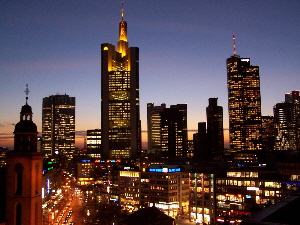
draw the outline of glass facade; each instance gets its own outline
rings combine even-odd
[[[260,210],[265,208],[266,204],[275,203],[280,200],[284,192],[285,186],[281,180],[274,179],[276,171],[269,171],[262,167],[261,170],[231,170],[227,171],[227,177],[223,178],[217,178],[216,181],[216,222],[223,222],[227,218],[230,222],[239,224],[242,220],[250,216],[256,210]]]
[[[300,98],[299,91],[293,91],[289,94],[285,94],[285,102],[276,104],[273,109],[274,113],[275,139],[275,150],[289,150],[300,151]]]
[[[190,195],[189,206],[190,220],[199,223],[214,224],[215,220],[215,187],[214,174],[204,173],[190,173]]]
[[[153,103],[148,103],[147,106],[147,118],[148,138],[148,153],[157,154],[161,151],[161,118],[160,114],[166,107],[165,103],[160,105],[161,106],[156,106],[155,107]]]
[[[119,39],[117,52],[114,45],[106,43],[101,45],[101,122],[102,136],[103,158],[137,158],[141,148],[140,122],[139,107],[139,50],[135,47],[128,47],[127,36],[127,26],[126,22],[122,20],[119,27]]]
[[[228,96],[229,120],[230,146],[230,150],[233,152],[248,150],[262,150],[261,135],[261,103],[260,86],[259,67],[250,65],[250,58],[241,58],[237,55],[234,55],[227,59],[227,74]]]
[[[43,98],[42,123],[42,149],[45,154],[51,156],[61,153],[65,154],[69,160],[73,158],[73,154],[75,151],[75,97],[69,97],[69,95],[53,95],[48,97]]]

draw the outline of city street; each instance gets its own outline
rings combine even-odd
[[[83,202],[82,197],[82,193],[77,192],[79,193],[75,194],[74,203],[72,209],[73,213],[70,219],[70,223],[69,224],[79,225],[83,225],[84,223],[84,217],[82,208]]]
[[[175,224],[178,225],[196,225],[196,222],[190,222],[189,219],[175,219]]]

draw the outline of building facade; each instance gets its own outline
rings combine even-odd
[[[119,40],[116,48],[114,45],[107,43],[101,44],[101,125],[102,133],[103,155],[104,158],[137,158],[141,148],[140,112],[139,105],[139,48],[135,47],[128,47],[127,36],[127,23],[123,19],[123,12],[122,15],[122,19],[119,25]]]
[[[65,154],[69,160],[73,158],[73,154],[75,151],[75,97],[71,97],[65,94],[66,95],[52,95],[48,97],[43,98],[42,123],[42,149],[46,156],[55,156],[59,154]]]
[[[42,178],[44,154],[37,151],[37,126],[32,120],[32,108],[28,105],[26,99],[26,103],[22,108],[20,115],[20,121],[16,124],[14,132],[15,137],[14,140],[14,150],[6,152],[6,164],[7,168],[6,187],[6,225],[38,225],[42,224]]]
[[[188,144],[187,141],[187,104],[178,104],[176,105],[171,105],[170,108],[166,108],[160,113],[161,117],[161,154],[160,152],[161,157],[169,159],[181,157],[186,157]]]
[[[159,157],[166,159],[171,159],[177,157],[186,157],[188,149],[187,130],[187,104],[182,104],[172,105],[168,109],[165,104],[161,104],[161,106],[156,106],[152,103],[147,103],[147,117],[148,139],[148,153],[153,154]]]
[[[207,160],[211,158],[211,152],[209,152],[208,147],[208,142],[206,126],[206,122],[199,122],[198,124],[198,128],[197,133],[193,134],[194,152],[194,159],[199,160]]]
[[[275,139],[275,150],[287,150],[300,151],[300,98],[299,91],[293,91],[290,93],[285,95],[285,102],[279,103],[276,104],[273,109],[274,113]]]
[[[212,173],[207,173],[195,172],[190,174],[190,190],[189,211],[190,221],[194,221],[201,224],[214,224],[215,220],[216,205],[215,202],[215,175]]]
[[[228,97],[229,123],[230,145],[230,151],[233,152],[248,150],[262,150],[261,137],[261,103],[260,84],[259,67],[250,65],[250,58],[242,58],[235,54],[227,59],[227,75]]]
[[[153,103],[148,103],[147,106],[147,115],[148,145],[148,153],[154,154],[158,154],[161,150],[161,117],[160,113],[166,108],[166,104],[161,104],[160,106],[156,106],[155,107]]]
[[[102,151],[102,147],[101,140],[102,140],[101,135],[101,129],[95,129],[93,130],[87,130],[86,143],[87,155],[88,155],[93,158],[101,158],[102,154],[103,155]]]
[[[267,204],[273,204],[278,201],[279,201],[283,194],[285,189],[285,183],[280,179],[276,170],[270,170],[265,167],[258,167],[254,168],[248,167],[250,168],[236,168],[228,169],[226,177],[216,177],[216,222],[222,223],[225,221],[235,224],[239,224],[244,219],[258,211],[266,207]]]
[[[224,151],[224,142],[223,121],[223,108],[222,106],[218,106],[217,103],[218,98],[209,98],[209,104],[207,108],[206,107],[207,124],[207,128],[208,146],[210,153],[211,151],[212,157],[213,157],[222,155]]]
[[[274,120],[274,116],[262,116],[262,143],[263,149],[267,151],[274,150],[275,140]]]

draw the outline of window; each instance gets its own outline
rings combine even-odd
[[[15,190],[16,190],[15,193],[17,195],[22,195],[22,189],[23,183],[22,185],[23,179],[23,172],[24,168],[22,164],[21,163],[17,163],[14,167],[14,170],[16,174],[16,182],[17,180]]]

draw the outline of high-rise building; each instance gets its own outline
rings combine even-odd
[[[166,108],[160,113],[161,117],[161,157],[170,159],[180,157],[186,157],[188,144],[187,141],[187,104],[178,104],[176,105],[171,105],[170,108]]]
[[[209,98],[209,104],[207,108],[206,107],[207,125],[207,132],[208,144],[208,148],[212,155],[213,156],[219,156],[223,154],[224,150],[224,143],[223,122],[223,108],[222,106],[218,106],[217,103],[218,98]]]
[[[152,103],[147,103],[147,117],[148,139],[148,153],[155,154],[159,157],[166,159],[171,159],[177,157],[186,157],[188,151],[187,128],[187,104],[182,104],[172,105],[167,109],[165,104],[161,104],[160,106],[156,106]]]
[[[119,40],[117,46],[117,50],[114,45],[107,43],[101,44],[101,122],[102,136],[103,154],[104,158],[137,158],[141,148],[140,112],[139,107],[139,48],[135,47],[128,47],[127,36],[127,24],[124,20],[123,8],[122,10],[122,19],[119,24]]]
[[[102,148],[101,139],[102,141],[101,134],[101,129],[96,129],[92,130],[87,130],[86,143],[86,148],[88,153],[87,154],[92,158],[101,158],[102,154]]]
[[[227,74],[228,96],[229,122],[230,144],[230,151],[232,152],[252,150],[262,150],[261,137],[261,103],[260,84],[259,67],[250,65],[250,58],[242,58],[234,53],[234,55],[227,59]]]
[[[262,141],[263,149],[267,151],[275,150],[274,149],[275,141],[274,124],[274,117],[272,116],[262,116]]]
[[[44,154],[37,151],[37,126],[32,120],[32,109],[27,103],[27,97],[26,100],[26,104],[22,107],[20,115],[20,121],[16,124],[14,132],[15,137],[14,140],[14,150],[6,152],[6,169],[7,173],[6,180],[6,225],[13,225],[30,224],[35,225],[42,224],[42,182],[43,162]]]
[[[166,108],[166,104],[161,104],[160,106],[156,106],[155,107],[153,103],[148,103],[147,106],[147,118],[148,138],[148,153],[155,154],[155,153],[159,153],[161,150],[161,117],[160,113]]]
[[[197,133],[193,134],[194,150],[194,159],[199,160],[207,160],[211,158],[211,155],[209,151],[208,150],[208,142],[206,126],[206,122],[199,122],[198,124],[198,128]]]
[[[44,153],[48,156],[54,156],[58,154],[64,154],[69,158],[67,159],[72,159],[73,155],[75,151],[75,97],[71,97],[65,94],[66,95],[52,95],[48,97],[43,98],[42,123],[42,149]]]
[[[279,103],[276,104],[273,109],[274,111],[274,115],[275,137],[275,150],[300,150],[300,98],[299,91],[293,91],[285,95],[285,102]]]

